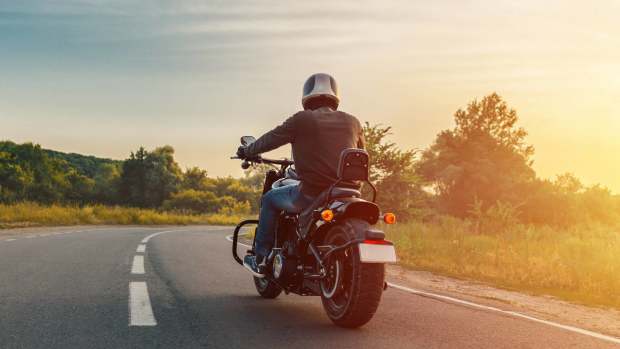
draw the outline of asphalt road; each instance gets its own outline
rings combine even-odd
[[[379,309],[373,320],[362,329],[348,330],[335,327],[326,316],[317,297],[281,296],[274,301],[258,298],[250,275],[232,260],[229,241],[224,238],[232,232],[230,228],[203,227],[141,228],[112,227],[73,232],[77,229],[54,230],[55,234],[40,236],[44,231],[34,234],[0,238],[0,348],[272,348],[293,346],[299,348],[617,348],[618,344],[509,315],[416,295],[392,287],[385,292]],[[173,231],[157,235],[151,235],[163,231]]]

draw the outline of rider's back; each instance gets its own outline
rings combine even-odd
[[[341,111],[322,108],[317,110],[307,110],[296,114],[298,131],[292,146],[296,169],[302,181],[302,192],[315,195],[330,186],[337,179],[337,169],[341,153],[346,148],[363,148],[364,144],[362,127],[357,118]]]
[[[249,146],[248,150],[249,154],[259,154],[276,148],[287,143],[291,143],[296,170],[302,182],[301,191],[306,194],[316,195],[331,185],[337,178],[337,169],[341,152],[348,148],[364,148],[363,129],[357,118],[344,112],[327,108],[320,108],[315,110],[305,110],[297,113],[288,119],[281,125],[261,137],[254,143]]]

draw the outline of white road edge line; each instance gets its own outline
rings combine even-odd
[[[129,294],[130,292],[129,301],[129,326],[156,326],[157,323],[153,313],[149,296],[146,282],[140,281],[142,282],[129,282]]]
[[[463,300],[456,298],[415,289],[388,282],[388,286],[413,294],[450,302],[488,311],[500,313],[536,322],[580,334],[615,343],[620,344],[620,338],[618,338],[576,327],[557,323],[541,319],[517,312],[504,310],[497,308]],[[232,234],[225,237],[228,241],[232,242]],[[239,242],[237,244],[252,248],[249,245]]]
[[[488,311],[501,313],[548,325],[554,327],[585,335],[619,344],[620,344],[620,339],[618,338],[602,334],[573,326],[565,325],[541,319],[517,312],[504,310],[495,307],[487,306],[451,297],[410,288],[388,282],[389,286],[403,291],[422,296],[442,300]]]
[[[141,243],[144,244],[148,243],[149,240],[154,237],[165,233],[176,232],[187,231],[185,230],[172,230],[168,231],[163,231],[151,234],[147,236],[141,240]]]
[[[133,259],[131,274],[143,274],[145,273],[144,264],[144,256],[140,255],[135,255]]]
[[[146,245],[142,244],[139,244],[136,250],[136,253],[145,253]]]

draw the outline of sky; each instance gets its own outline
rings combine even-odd
[[[619,1],[444,1],[206,1],[58,0],[54,1],[0,0],[0,138],[21,142],[31,141],[51,149],[122,159],[141,145],[149,149],[169,143],[176,149],[176,158],[183,167],[201,166],[214,176],[242,175],[238,162],[230,159],[242,135],[261,135],[300,109],[301,85],[311,73],[328,72],[338,80],[342,97],[341,109],[358,116],[359,120],[393,126],[393,139],[402,149],[424,149],[430,145],[439,131],[453,127],[453,113],[473,100],[497,91],[520,116],[520,125],[530,132],[527,141],[535,146],[534,167],[540,177],[551,178],[560,173],[572,172],[586,184],[600,183],[620,194],[620,50]],[[281,150],[273,156],[288,154]]]

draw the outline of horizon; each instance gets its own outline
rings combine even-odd
[[[363,121],[393,126],[392,140],[402,149],[426,149],[441,130],[452,128],[454,111],[495,91],[520,115],[519,125],[529,131],[527,142],[535,147],[534,168],[539,177],[548,178],[570,171],[587,185],[600,184],[620,193],[620,163],[614,160],[620,152],[620,108],[614,103],[620,92],[620,30],[615,23],[619,4],[609,0],[585,8],[576,2],[551,2],[543,6],[533,1],[519,3],[495,2],[492,8],[480,0],[466,3],[443,1],[431,4],[364,2],[338,2],[326,13],[321,2],[280,6],[275,1],[267,4],[186,1],[172,4],[159,3],[74,1],[41,2],[27,1],[0,5],[0,75],[0,118],[4,128],[0,137],[17,143],[32,142],[46,149],[123,160],[140,146],[150,149],[168,144],[175,148],[175,157],[183,168],[198,166],[207,170],[211,176],[242,175],[238,163],[227,158],[234,153],[241,135],[260,135],[300,109],[301,86],[308,75],[321,71],[332,73],[340,84],[344,109]]]

